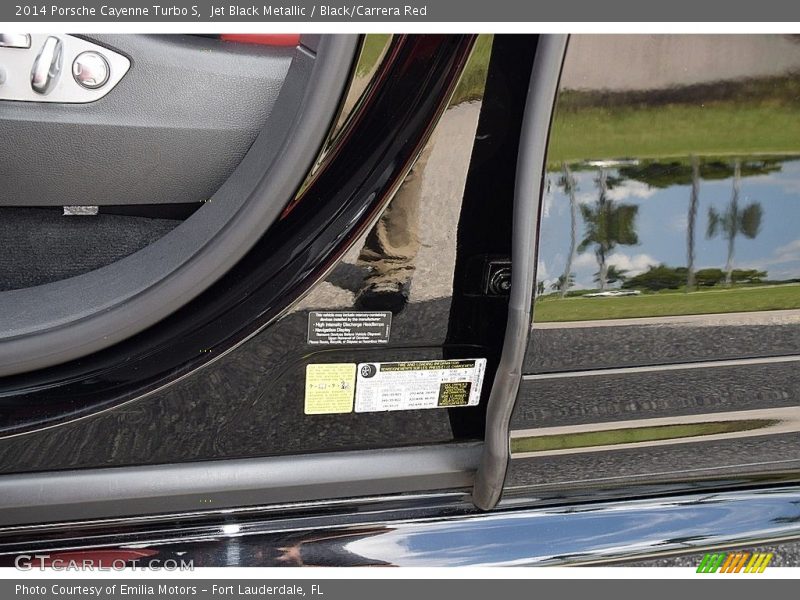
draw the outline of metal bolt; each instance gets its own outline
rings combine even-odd
[[[487,289],[488,295],[503,296],[510,294],[511,284],[511,267],[503,264],[491,264],[489,278]]]

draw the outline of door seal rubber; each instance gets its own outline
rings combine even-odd
[[[520,383],[532,317],[533,290],[536,273],[536,244],[549,129],[568,37],[566,34],[540,35],[537,45],[523,118],[517,164],[513,211],[511,288],[509,301],[508,318],[502,353],[488,402],[484,447],[473,490],[473,501],[478,508],[489,510],[495,507],[501,497],[509,460],[509,424]]]

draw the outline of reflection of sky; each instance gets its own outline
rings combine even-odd
[[[423,524],[402,524],[377,535],[362,538],[346,545],[347,550],[358,555],[400,566],[507,566],[533,564],[567,556],[599,557],[604,555],[642,550],[681,548],[692,542],[698,547],[746,537],[756,531],[777,536],[796,530],[798,507],[778,494],[755,492],[737,502],[709,499],[681,502],[633,502],[594,507],[499,513],[477,519]]]
[[[784,161],[780,171],[758,176],[741,177],[739,204],[740,210],[756,200],[764,210],[759,235],[751,240],[740,234],[736,239],[734,268],[754,268],[767,271],[769,278],[778,280],[800,277],[800,160]],[[686,266],[686,228],[691,185],[677,185],[666,188],[650,188],[640,181],[626,180],[608,192],[610,197],[619,203],[631,203],[639,206],[636,226],[639,242],[637,246],[617,246],[608,261],[632,275],[645,271],[651,265]],[[570,209],[568,196],[557,185],[561,173],[550,171],[544,200],[539,259],[538,279],[545,282],[548,288],[563,273],[570,245]],[[727,241],[719,236],[707,240],[708,210],[711,205],[720,213],[725,211],[731,199],[732,179],[701,181],[695,232],[695,268],[724,268],[727,255]],[[573,264],[577,288],[596,288],[592,275],[599,271],[592,247],[575,256]],[[578,187],[576,198],[579,203],[592,203],[597,201],[596,171],[573,171]],[[579,210],[577,230],[577,245],[583,239],[585,227]],[[609,169],[609,176],[618,176],[616,169]]]

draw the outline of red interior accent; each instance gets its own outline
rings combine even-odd
[[[298,44],[300,39],[300,34],[221,34],[220,38],[225,41],[274,46],[294,46]]]

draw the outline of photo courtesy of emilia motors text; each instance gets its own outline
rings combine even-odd
[[[728,597],[779,594],[800,576],[800,13],[788,2],[637,1],[406,0],[257,2],[116,0],[7,1],[0,6],[0,597],[20,600],[315,599],[619,595],[673,598],[714,587]]]

